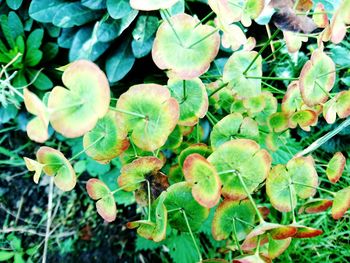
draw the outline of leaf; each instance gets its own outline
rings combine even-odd
[[[107,10],[110,16],[114,19],[120,19],[128,15],[132,10],[131,6],[130,8],[129,0],[107,0],[106,4],[107,6]]]
[[[24,103],[26,108],[28,112],[36,116],[36,117],[29,121],[26,127],[28,137],[32,140],[41,143],[45,142],[49,137],[48,131],[49,119],[49,112],[46,106],[35,94],[31,92],[25,87],[23,91]]]
[[[251,225],[253,225],[255,221],[255,211],[249,200],[237,201],[225,199],[219,206],[216,210],[214,216],[212,227],[212,233],[215,240],[223,240],[228,238],[234,235],[234,230],[235,228],[238,240],[243,240],[246,236],[252,229]]]
[[[116,82],[120,80],[130,71],[134,64],[135,60],[135,58],[132,52],[130,45],[130,40],[126,40],[128,41],[123,41],[115,50],[106,60],[106,70],[108,78],[108,80],[112,83]]]
[[[122,186],[125,191],[133,191],[137,189],[141,186],[141,182],[147,180],[159,171],[163,166],[163,164],[161,160],[155,157],[141,157],[128,164],[123,166],[121,170],[121,174],[118,178],[118,183],[121,188]]]
[[[136,24],[134,29],[132,33],[133,37],[132,43],[132,49],[133,53],[136,58],[140,58],[145,56],[151,51],[154,39],[154,34],[157,30],[159,21],[157,17],[148,15],[150,16],[140,15],[142,16],[139,16]]]
[[[99,42],[94,33],[93,29],[89,27],[83,27],[76,33],[70,47],[69,54],[69,61],[73,61],[81,59],[88,59],[94,61],[98,59],[110,46],[110,43]]]
[[[303,213],[303,212],[311,214],[314,213],[319,213],[325,211],[330,207],[332,206],[333,202],[332,200],[322,199],[314,199],[312,200],[307,202],[301,206],[298,213]]]
[[[17,14],[15,12],[11,11],[8,15],[8,24],[10,28],[11,28],[13,33],[13,37],[16,39],[19,35],[20,36],[24,37],[24,29],[23,24],[21,20]],[[14,0],[16,1],[18,0]]]
[[[180,108],[180,114],[178,122],[178,125],[188,126],[192,126],[196,124],[200,120],[198,119],[204,117],[208,109],[208,96],[204,85],[201,80],[197,78],[189,80],[183,80],[171,78],[168,82],[168,87],[170,90],[172,98],[173,97],[178,101]]]
[[[12,258],[15,254],[16,253],[12,251],[8,251],[2,250],[0,252],[0,261],[6,261]]]
[[[27,39],[26,44],[28,50],[32,50],[39,49],[42,43],[43,38],[44,34],[44,30],[42,29],[36,29],[30,33]]]
[[[89,8],[94,10],[98,10],[105,9],[106,7],[106,0],[83,0],[81,1],[82,5],[83,5]]]
[[[99,25],[98,26],[96,34],[97,36],[97,40],[101,42],[107,42],[111,41],[115,39],[123,33],[130,25],[134,20],[136,17],[138,13],[137,11],[133,10],[132,12],[120,19],[114,20],[116,19],[109,18],[106,20],[102,19]]]
[[[131,138],[135,145],[143,150],[152,151],[157,149],[164,145],[168,137],[174,129],[177,123],[179,116],[179,106],[177,102],[174,98],[171,98],[169,90],[166,88],[157,84],[142,84],[133,86],[125,93],[120,96],[117,103],[117,109],[123,111],[132,112],[130,114],[118,112],[118,117],[128,131],[132,131]]]
[[[335,80],[336,75],[335,70],[335,65],[331,58],[324,53],[322,50],[317,50],[312,53],[311,60],[306,62],[300,74],[300,89],[302,97],[305,103],[309,106],[313,106],[322,103],[326,102],[329,95],[328,93],[333,87]]]
[[[220,198],[221,188],[221,184],[220,179],[214,167],[202,156],[195,153],[188,156],[185,160],[183,166],[183,172],[186,180],[192,187],[192,194],[195,200],[200,204],[205,207],[211,208],[217,204]]]
[[[26,56],[25,57],[25,61],[26,65],[30,66],[31,67],[37,66],[40,62],[43,56],[43,54],[41,50],[36,49],[34,50],[27,50]]]
[[[144,11],[148,11],[161,9],[165,9],[169,8],[177,2],[180,0],[130,0],[130,4],[133,9],[141,10]]]
[[[170,70],[170,74],[175,77],[186,80],[198,77],[208,70],[211,62],[217,54],[219,49],[220,37],[213,27],[206,25],[201,25],[196,26],[199,20],[186,14],[179,14],[170,18],[171,27],[167,21],[164,21],[158,29],[154,42],[152,52],[152,56],[153,60],[158,67],[163,70]],[[178,33],[176,35],[172,28]]]
[[[12,9],[15,10],[19,9],[23,2],[23,0],[6,0],[7,5]]]
[[[245,71],[253,60],[258,54],[257,52],[253,51],[238,51],[233,53],[225,65],[223,75],[223,81],[229,83],[229,87],[233,89],[237,93],[239,97],[248,98],[258,96],[261,92],[261,79],[256,79],[246,78]],[[246,74],[253,77],[262,77],[262,61],[260,55]]]
[[[45,23],[49,23],[52,22],[54,17],[58,10],[59,10],[66,4],[65,0],[54,0],[48,1],[38,0],[34,0],[30,2],[29,10],[29,14],[31,18],[39,22]]]
[[[94,179],[89,179],[86,185],[86,187],[88,194],[93,200],[97,200],[96,205],[97,211],[103,219],[107,221],[108,222],[112,222],[115,220],[117,213],[117,209],[114,198],[109,189],[103,182],[97,179],[93,178]]]
[[[115,112],[109,111],[103,118],[99,119],[95,127],[90,131],[84,135],[83,140],[83,144],[86,151],[86,154],[95,160],[103,163],[108,162],[119,155],[129,147],[129,142],[127,139],[127,132],[117,121]]]
[[[195,261],[193,260],[198,260],[198,254],[195,247],[190,235],[186,233],[182,233],[181,235],[173,236],[169,237],[166,241],[166,245],[169,249],[169,252],[170,256],[175,263],[192,263]],[[198,242],[198,240],[195,241]]]
[[[311,156],[306,157],[300,157],[291,159],[286,166],[282,165],[278,165],[272,168],[272,169],[266,180],[266,191],[274,208],[282,212],[288,212],[295,208],[297,202],[297,196],[303,199],[313,196],[316,192],[315,187],[318,187],[318,176],[314,166],[314,162]]]
[[[333,202],[332,209],[332,217],[336,220],[337,220],[343,217],[344,215],[350,207],[350,186],[336,192]]]
[[[341,152],[336,152],[338,153],[335,153],[331,160],[329,162],[326,169],[326,174],[330,182],[335,183],[340,179],[344,170],[346,162],[346,158],[344,156]]]
[[[29,171],[33,171],[35,172],[33,176],[33,180],[37,185],[42,173],[43,168],[44,166],[38,162],[29,158],[25,157],[24,158],[24,159],[26,166]]]
[[[48,106],[53,112],[50,117],[50,121],[53,128],[64,136],[69,138],[80,137],[95,126],[99,118],[102,118],[108,111],[110,96],[110,91],[108,81],[104,73],[94,63],[84,60],[79,60],[69,65],[62,76],[62,81],[68,89],[58,86],[53,89],[49,95]]]
[[[49,147],[44,146],[39,148],[36,155],[38,162],[44,165],[43,170],[46,174],[50,176],[54,176],[54,182],[57,187],[63,191],[71,191],[75,187],[76,183],[76,175],[73,168],[69,162],[62,153],[54,149]]]
[[[92,10],[84,6],[79,2],[74,2],[70,3],[66,3],[58,7],[60,8],[56,10],[56,11],[51,22],[55,25],[62,28],[69,28],[75,26],[80,26],[89,22],[93,21],[98,18],[101,14],[99,11]]]
[[[208,145],[202,143],[198,143],[196,144],[192,144],[188,147],[181,151],[180,155],[179,153],[178,162],[181,167],[182,167],[186,158],[190,155],[196,153],[206,158],[212,153],[212,151]]]
[[[271,158],[267,151],[260,149],[260,146],[254,141],[246,139],[236,139],[225,143],[220,146],[208,157],[208,161],[214,165],[220,176],[221,181],[223,185],[222,191],[222,195],[227,198],[235,200],[241,200],[247,197],[247,195],[239,178],[240,177],[245,185],[250,194],[264,181],[267,176],[270,169],[271,162]]]
[[[189,225],[192,231],[195,232],[199,230],[202,224],[209,215],[209,209],[202,206],[197,203],[193,197],[191,191],[190,185],[186,182],[182,182],[171,185],[166,191],[166,198],[164,204],[168,211],[175,209],[181,209],[169,213],[168,221],[171,227],[183,232],[189,232],[182,210],[186,213]]]

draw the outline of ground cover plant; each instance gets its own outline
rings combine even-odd
[[[300,262],[347,262],[350,257],[349,227],[350,191],[350,176],[347,161],[350,151],[350,42],[347,34],[350,23],[350,1],[289,0],[284,1],[220,0],[196,1],[173,0],[69,1],[8,1],[0,4],[5,15],[1,16],[0,128],[1,204],[0,261],[25,262],[68,260],[85,260],[89,262]]]

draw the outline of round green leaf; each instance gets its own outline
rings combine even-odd
[[[328,93],[333,87],[335,80],[336,75],[335,70],[335,65],[332,59],[321,50],[316,50],[312,55],[310,60],[306,62],[301,72],[300,77],[300,87],[301,95],[305,103],[309,106],[313,106],[322,103],[326,102],[328,97]]]
[[[339,117],[342,118],[348,118],[346,117],[350,116],[350,90],[346,90],[348,91],[343,91],[339,93],[338,92],[336,103],[336,111]]]
[[[53,89],[49,96],[48,102],[48,106],[51,112],[50,121],[54,129],[66,137],[71,138],[82,136],[84,134],[95,126],[99,118],[101,118],[107,113],[110,100],[110,92],[108,80],[103,72],[92,62],[84,60],[79,60],[68,65],[63,74],[62,80],[66,88],[58,86]]]
[[[262,76],[262,60],[260,56],[258,58],[250,68],[245,76],[244,72],[246,69],[258,54],[257,52],[253,51],[237,51],[230,57],[225,65],[223,75],[223,80],[225,83],[228,82],[230,87],[237,93],[239,97],[247,98],[252,97],[258,96],[261,92],[261,79],[247,78],[246,76],[256,77],[258,78]]]
[[[240,200],[246,198],[247,196],[243,187],[238,177],[240,175],[248,190],[251,194],[265,179],[270,169],[271,162],[271,158],[266,150],[262,150],[256,142],[246,139],[236,139],[223,144],[208,157],[208,161],[214,165],[220,176],[221,181],[223,185],[222,194],[229,199]]]
[[[57,187],[63,191],[70,191],[75,187],[76,183],[76,175],[74,170],[70,163],[61,152],[49,147],[43,146],[38,151],[36,155],[38,162],[44,165],[43,170],[46,174],[50,176],[54,176],[54,182]]]
[[[209,209],[202,206],[193,198],[191,191],[191,186],[186,182],[182,182],[174,184],[167,189],[167,196],[164,203],[168,211],[175,209],[181,209],[169,213],[169,223],[172,227],[180,231],[189,232],[182,210],[186,213],[189,225],[192,231],[198,231],[209,214]]]
[[[280,165],[275,166],[270,172],[266,182],[266,191],[272,205],[278,210],[282,212],[288,212],[295,208],[297,201],[297,196],[303,199],[313,196],[316,192],[315,187],[318,187],[318,176],[314,166],[314,162],[311,156],[307,157],[301,157],[295,158],[289,161],[286,166]],[[291,202],[293,202],[293,206],[292,208]]]
[[[121,125],[117,123],[116,113],[110,111],[101,119],[99,119],[94,129],[85,134],[83,138],[83,145],[86,150],[86,154],[95,160],[104,163],[109,161],[114,158],[118,156],[129,147],[129,143],[127,139],[127,131]]]
[[[217,204],[220,198],[221,188],[221,184],[220,179],[214,167],[202,156],[199,154],[195,153],[188,156],[185,160],[183,166],[183,172],[186,180],[192,187],[192,194],[195,200],[200,204],[205,207],[211,208]]]
[[[220,38],[218,32],[211,34],[216,30],[212,27],[207,25],[197,25],[199,21],[198,19],[184,13],[173,16],[168,21],[164,21],[158,29],[152,51],[152,56],[155,63],[159,68],[165,70],[165,69],[170,70],[171,75],[175,76],[181,79],[190,79],[198,77],[207,71],[211,62],[216,56],[218,52],[220,43]]]
[[[142,181],[146,179],[148,180],[148,177],[153,175],[153,174],[158,172],[163,166],[163,162],[159,159],[155,157],[142,157],[133,161],[133,162],[122,167],[121,174],[118,178],[118,182],[119,186],[124,188],[125,191],[133,191],[139,188]]]
[[[290,117],[289,122],[289,127],[292,128],[296,128],[298,124],[303,130],[310,131],[310,126],[314,126],[316,125],[318,120],[318,116],[316,112],[312,110],[301,110],[296,112]]]
[[[219,206],[215,212],[212,225],[212,232],[214,239],[219,240],[223,240],[228,238],[232,236],[234,230],[235,228],[238,240],[243,240],[251,230],[250,225],[253,225],[255,221],[255,211],[249,200],[237,201],[225,199]]]
[[[268,124],[270,128],[272,131],[277,133],[285,131],[287,128],[288,130],[289,122],[288,115],[282,112],[277,112],[269,116],[268,120]]]
[[[288,87],[288,88],[283,98],[281,106],[283,112],[287,114],[289,116],[291,115],[300,108],[303,101],[302,100],[299,85],[299,81],[293,81]]]
[[[87,192],[90,197],[94,200],[98,200],[103,198],[109,195],[110,193],[110,191],[106,184],[104,183],[100,180],[93,178],[91,179],[89,179],[86,185]]]
[[[189,80],[183,80],[171,78],[168,82],[168,87],[170,90],[172,98],[173,97],[177,100],[180,106],[180,115],[178,123],[179,125],[188,126],[192,126],[196,124],[200,118],[204,117],[208,109],[208,96],[204,85],[201,80],[197,78]]]
[[[344,156],[341,152],[337,152],[332,158],[330,161],[327,166],[326,173],[327,176],[330,181],[330,182],[335,183],[340,179],[344,170],[346,162],[346,158]]]
[[[155,84],[143,84],[133,86],[125,93],[121,95],[117,103],[117,108],[120,110],[134,113],[135,114],[130,114],[118,112],[117,115],[123,125],[127,130],[132,132],[131,137],[132,141],[140,148],[147,151],[152,151],[157,149],[164,145],[168,137],[174,129],[179,118],[179,107],[178,103],[175,99],[170,97],[170,91],[165,87]],[[139,115],[138,117],[135,113]]]
[[[336,220],[337,220],[343,217],[344,215],[350,207],[350,186],[348,187],[343,189],[337,192],[334,198],[332,208],[332,217]]]
[[[134,9],[138,10],[147,11],[162,9],[166,9],[169,8],[179,1],[180,0],[130,0],[130,6]]]

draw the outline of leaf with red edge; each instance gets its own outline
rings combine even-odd
[[[323,232],[322,230],[321,230],[309,227],[297,224],[292,224],[289,226],[291,226],[295,227],[297,231],[293,238],[310,238],[318,236],[324,233]]]
[[[185,160],[183,166],[183,172],[186,180],[192,187],[192,194],[195,200],[200,204],[205,207],[211,208],[217,204],[220,198],[221,190],[221,184],[220,179],[214,167],[202,156],[199,154],[195,153],[188,156]]]
[[[289,117],[291,115],[298,110],[301,106],[303,102],[301,96],[299,85],[299,81],[294,81],[289,84],[289,85],[285,94],[283,98],[281,106],[282,112],[286,113]]]
[[[233,258],[233,263],[268,263],[272,262],[271,260],[267,258],[262,255],[258,255],[255,254],[251,255],[244,255],[237,257],[234,260]]]
[[[63,191],[70,191],[75,187],[76,183],[76,175],[74,170],[70,163],[63,154],[59,151],[49,147],[44,146],[40,147],[36,154],[37,160],[40,163],[44,165],[43,170],[46,174],[50,176],[54,176],[54,182],[57,187]]]
[[[326,169],[326,174],[331,183],[336,183],[340,178],[344,170],[346,162],[346,158],[344,156],[341,152],[336,152],[338,153],[335,153],[331,160],[329,162]]]
[[[103,118],[98,120],[97,125],[90,131],[84,135],[83,140],[84,149],[86,149],[86,154],[95,160],[99,162],[105,163],[120,155],[123,152],[129,147],[129,142],[127,138],[127,131],[117,122],[116,113],[111,111],[110,110]]]
[[[189,15],[182,13],[169,18],[171,26],[167,20],[161,24],[157,31],[152,50],[152,57],[156,65],[161,69],[166,70],[170,70],[170,75],[186,80],[198,77],[204,73],[209,69],[210,64],[216,56],[218,52],[220,44],[220,38],[219,34],[212,26],[199,24],[199,20]]]
[[[287,128],[288,130],[289,122],[288,115],[282,112],[278,112],[269,116],[268,120],[268,124],[270,128],[272,131],[277,133],[285,131]]]
[[[319,2],[318,2],[315,7],[313,17],[312,15],[313,20],[318,27],[321,28],[326,28],[329,24],[329,22],[327,14],[324,6],[323,3]]]
[[[309,106],[313,106],[322,103],[326,102],[329,95],[330,90],[332,89],[335,82],[336,75],[335,70],[335,64],[332,59],[321,50],[317,49],[319,50],[314,51],[312,55],[310,60],[306,62],[300,74],[300,89],[302,97],[305,103]]]
[[[175,128],[179,118],[179,104],[175,99],[171,97],[170,91],[166,87],[156,84],[141,84],[130,87],[128,91],[122,94],[119,98],[117,104],[117,109],[127,112],[130,112],[134,114],[129,114],[122,112],[117,112],[117,117],[121,124],[125,127],[127,131],[131,132],[131,138],[134,144],[143,150],[148,151],[153,151],[159,148],[165,144],[170,134]]]
[[[347,187],[337,192],[336,193],[333,201],[332,210],[332,217],[336,220],[337,220],[343,217],[344,215],[350,207],[350,186]]]
[[[336,111],[337,113],[340,118],[348,118],[346,117],[350,116],[350,90],[346,90],[348,91],[343,91],[337,94],[336,99]]]
[[[246,236],[252,229],[251,225],[253,225],[255,221],[255,211],[251,204],[249,200],[236,201],[228,199],[225,199],[218,207],[215,212],[212,224],[212,233],[215,240],[223,240],[229,238],[232,234],[234,230],[233,224],[235,224],[236,233],[238,240],[243,240]]]
[[[102,70],[96,65],[90,61],[84,60],[78,60],[68,65],[62,76],[62,82],[67,88],[56,86],[50,93],[48,101],[48,107],[51,111],[50,120],[52,127],[58,132],[68,138],[75,138],[83,135],[95,126],[99,118],[102,118],[108,111],[110,99],[110,87],[106,76]]]
[[[49,137],[48,131],[49,119],[49,111],[45,105],[35,94],[31,92],[26,88],[24,88],[23,93],[24,103],[26,108],[28,112],[36,116],[36,117],[29,121],[26,128],[28,137],[32,140],[41,143],[45,142]]]
[[[227,142],[221,145],[208,157],[208,161],[214,165],[220,176],[221,181],[223,185],[222,191],[222,195],[230,199],[238,200],[246,198],[247,196],[246,192],[240,181],[239,176],[240,176],[246,187],[251,194],[266,178],[271,166],[271,157],[267,151],[263,149],[254,141],[246,139],[235,139]]]
[[[299,214],[304,212],[310,214],[314,213],[318,213],[322,212],[326,210],[330,207],[332,206],[333,202],[332,200],[322,199],[314,199],[312,200],[307,202],[301,206],[298,212]]]
[[[163,166],[163,162],[159,159],[155,157],[141,157],[126,165],[122,167],[120,176],[118,178],[118,182],[119,186],[123,188],[125,191],[133,191],[137,189],[141,186],[141,182],[149,179],[147,178],[153,175],[153,174],[158,172]]]
[[[98,179],[92,178],[93,179],[89,179],[86,185],[87,192],[90,197],[94,200],[97,200],[96,205],[97,211],[102,218],[108,222],[112,222],[116,219],[117,211],[116,203],[114,199],[114,197],[107,185]]]
[[[189,155],[196,153],[201,155],[206,158],[212,153],[212,151],[210,147],[203,143],[195,143],[197,144],[193,144],[181,151],[180,155],[179,153],[178,162],[181,167],[182,167],[185,160]]]

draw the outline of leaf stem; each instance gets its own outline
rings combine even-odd
[[[196,24],[194,28],[196,28],[206,20],[212,15],[214,14],[214,11],[212,11],[202,19]]]
[[[70,162],[75,159],[79,156],[84,153],[88,150],[95,145],[105,137],[105,135],[103,135],[101,136],[92,143],[86,147],[81,151],[76,154],[68,160]]]
[[[129,111],[117,108],[111,107],[109,107],[109,109],[114,111],[126,114],[137,117],[141,118],[146,119],[146,116],[145,115],[134,112]]]
[[[169,20],[170,15],[171,14],[167,13],[167,10],[165,11],[161,9],[160,12],[164,14],[163,15],[165,18],[167,22],[171,28],[174,34],[179,42],[179,43],[183,48],[184,46],[184,45],[181,40],[181,39],[175,29],[170,19]]]
[[[297,222],[296,221],[294,210],[294,204],[292,194],[292,185],[290,182],[289,187],[289,193],[290,201],[292,216],[292,222],[293,224]]]
[[[202,42],[214,34],[220,29],[216,28],[211,32],[209,33],[205,36],[189,46],[188,45],[188,49],[190,49],[197,45],[198,44]]]
[[[195,240],[194,236],[190,227],[186,213],[182,208],[181,210],[180,210],[183,215],[188,229],[191,237],[194,244],[199,257],[199,262],[202,262],[202,257],[198,246]]]
[[[287,80],[292,81],[300,79],[298,78],[291,78],[275,77],[268,77],[260,76],[262,77],[254,76],[245,76],[245,78],[250,79],[255,79],[270,80]]]
[[[302,186],[311,188],[325,192],[333,196],[335,196],[335,193],[329,190],[319,187],[317,187],[301,183],[297,182],[292,182],[292,184],[294,184]]]
[[[237,247],[238,247],[238,249],[241,255],[243,255],[244,254],[241,247],[237,236],[237,232],[235,222],[235,218],[233,218],[232,221],[233,221],[232,225],[233,231],[232,230],[233,234],[233,237]]]
[[[350,125],[350,118],[347,118],[346,120],[342,122],[339,126],[334,129],[326,134],[315,141],[313,143],[303,150],[295,155],[296,157],[300,157],[308,154],[319,148],[322,145],[328,141],[332,138],[337,134]]]
[[[280,31],[278,28],[274,33],[268,40],[259,51],[258,53],[248,66],[245,70],[244,69],[243,75],[246,75],[247,73],[253,65],[258,58],[269,45],[271,41],[275,38]]]
[[[212,96],[227,86],[229,83],[223,83],[223,84],[219,86],[219,87],[209,94],[208,98],[212,97]]]

